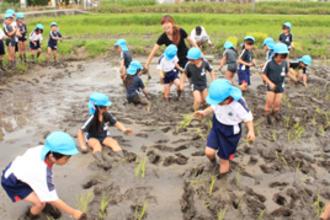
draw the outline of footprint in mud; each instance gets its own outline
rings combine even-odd
[[[288,217],[292,215],[292,210],[289,210],[291,209],[281,207],[281,208],[275,210],[270,214],[274,217]]]
[[[197,151],[192,153],[191,156],[205,156],[205,154],[204,150],[200,150],[202,151]]]
[[[274,194],[273,199],[273,201],[277,204],[281,206],[286,206],[288,202],[287,202],[286,198],[279,193],[275,193],[277,194]]]
[[[83,189],[87,189],[91,188],[91,187],[96,185],[100,183],[100,181],[96,179],[92,178],[94,179],[91,179],[86,182],[82,184]]]
[[[161,128],[161,130],[162,132],[167,133],[170,129],[171,131],[171,127],[163,127],[165,128]]]
[[[150,163],[154,164],[158,164],[160,162],[161,156],[157,154],[152,150],[148,152],[147,155]]]
[[[269,184],[270,189],[271,188],[280,187],[284,187],[288,185],[288,183],[286,182],[279,182],[275,181],[277,182],[273,182]]]
[[[180,153],[175,154],[176,157],[172,156],[170,156],[166,157],[163,163],[163,166],[169,166],[173,164],[183,165],[187,164],[188,159],[189,158]]]
[[[190,183],[186,181],[185,180],[183,191],[184,189],[184,192],[182,196],[182,199],[180,200],[181,210],[183,214],[183,219],[185,220],[189,220],[193,219],[196,214],[196,209],[194,203],[194,190]]]
[[[137,133],[135,136],[143,138],[148,138],[149,135],[145,133]]]

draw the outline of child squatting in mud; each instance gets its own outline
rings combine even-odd
[[[106,158],[101,154],[102,150],[102,144],[112,149],[117,156],[123,158],[124,156],[122,149],[116,140],[111,137],[110,131],[108,131],[108,125],[117,127],[120,130],[127,135],[132,135],[133,131],[125,128],[122,124],[118,122],[116,118],[109,112],[109,108],[112,104],[109,99],[105,94],[101,93],[94,93],[90,96],[88,105],[91,115],[85,123],[78,132],[78,138],[81,148],[84,153],[88,151],[85,141],[84,134],[85,131],[87,133],[86,138],[88,146],[93,149],[93,155],[97,161],[98,165],[105,169],[111,168],[111,165],[107,163]]]
[[[63,132],[52,132],[46,139],[45,145],[41,146],[37,146],[29,149],[22,155],[15,158],[5,169],[2,174],[1,183],[3,188],[14,203],[23,200],[32,203],[32,207],[28,209],[24,219],[37,219],[39,215],[43,210],[47,209],[52,213],[54,218],[59,218],[61,214],[56,208],[57,208],[71,215],[75,219],[87,219],[85,214],[78,210],[74,209],[69,206],[58,197],[52,178],[53,176],[52,165],[65,165],[69,160],[71,156],[79,153],[71,136]]]
[[[230,171],[230,162],[234,157],[235,152],[241,136],[241,123],[245,122],[248,128],[248,132],[247,136],[248,140],[253,142],[255,139],[255,134],[253,124],[253,117],[251,112],[247,106],[240,90],[232,85],[227,79],[218,79],[211,83],[209,95],[206,100],[210,107],[202,111],[195,112],[195,116],[201,119],[211,113],[214,113],[213,120],[213,125],[209,134],[205,150],[205,154],[215,166],[216,162],[215,156],[217,151],[218,151],[217,155],[219,156],[220,168],[220,177],[226,174]]]

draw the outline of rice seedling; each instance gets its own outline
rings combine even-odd
[[[243,195],[242,195],[239,200],[238,202],[237,209],[239,209],[242,203],[243,199]]]
[[[264,122],[264,118],[261,118],[259,119],[254,122],[254,126],[257,127],[263,122]],[[283,96],[284,96],[284,95],[283,94]]]
[[[211,203],[210,201],[205,201],[203,202],[205,207],[207,208],[210,207]]]
[[[295,130],[300,126],[300,121],[298,121],[293,125],[292,129]]]
[[[279,155],[277,150],[275,150],[275,155],[278,161],[279,158]]]
[[[257,219],[257,220],[261,220],[264,214],[265,210],[262,210],[259,215]]]
[[[301,161],[298,161],[296,168],[296,173],[298,173],[300,169],[301,163]]]
[[[289,128],[291,118],[290,115],[286,115],[288,116],[284,116],[284,119],[286,127]]]
[[[287,134],[288,140],[288,142],[291,142],[292,138],[291,130],[290,132],[289,130]]]
[[[289,167],[287,162],[284,156],[282,155],[281,154],[281,158],[284,163],[287,167]]]
[[[223,220],[227,210],[227,208],[223,208],[225,209],[219,211],[218,214],[218,220]]]
[[[134,219],[137,220],[142,220],[145,215],[146,210],[148,202],[146,199],[144,202],[141,210],[139,210],[140,204],[139,206],[139,201],[138,204],[136,206],[135,210]]]
[[[217,178],[218,177],[214,175],[214,176],[211,177],[211,182],[209,188],[209,196],[212,196],[214,185]]]
[[[288,101],[287,106],[289,110],[293,107],[292,106],[291,102]]]
[[[276,142],[277,140],[277,136],[275,130],[272,130],[272,138],[273,142]]]
[[[83,191],[80,196],[76,195],[76,199],[78,203],[78,209],[85,213],[86,213],[88,204],[92,194],[90,190],[86,195]]]
[[[191,114],[182,114],[181,117],[182,115],[182,120],[180,121],[178,126],[176,130],[178,132],[179,130],[187,128],[191,123],[191,121],[195,118],[194,113],[189,113]]]
[[[146,158],[144,157],[142,158],[141,158],[136,168],[135,169],[135,174],[136,178],[137,176],[141,176],[143,179],[145,175],[145,170]]]
[[[315,113],[312,119],[312,121],[311,121],[313,126],[316,127],[317,123],[316,122],[316,116]]]
[[[204,134],[203,133],[202,129],[199,128],[195,130],[195,132],[198,136],[202,138],[202,140],[206,140],[206,138]]]
[[[99,211],[100,211],[98,215],[100,220],[103,220],[106,215],[107,215],[106,210],[107,207],[109,203],[109,201],[104,193],[102,195],[102,199],[100,204],[100,208]]]
[[[329,83],[330,82],[326,82],[323,88],[325,90],[326,90]]]
[[[48,215],[46,216],[47,220],[56,220],[52,217],[49,217]]]
[[[295,135],[295,140],[300,140],[303,133],[304,133],[305,129],[302,125],[301,128],[300,126],[297,130],[296,128]]]
[[[237,168],[236,171],[235,182],[236,180],[236,185],[239,185],[240,181],[241,173],[242,172],[240,168]]]
[[[319,129],[318,129],[322,136],[326,135],[325,134],[325,131],[323,125],[319,125]]]
[[[288,100],[286,94],[283,94],[282,98],[282,102],[285,103],[287,103]]]
[[[312,205],[313,209],[314,207],[316,217],[318,217],[324,212],[325,206],[321,204],[325,204],[321,201],[320,196],[320,190],[318,190],[317,199]]]

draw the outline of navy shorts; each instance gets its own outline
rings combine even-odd
[[[283,84],[280,84],[276,85],[276,86],[275,90],[271,90],[268,84],[266,86],[267,91],[273,92],[276,93],[283,93],[284,91],[284,89]]]
[[[241,136],[241,124],[238,125],[236,129],[240,128],[239,129],[239,133],[235,134],[235,127],[233,126],[229,126],[222,124],[218,122],[214,115],[213,120],[213,126],[209,134],[207,142],[207,147],[209,147],[213,149],[218,151],[217,155],[222,159],[227,160],[232,160],[234,157],[235,152]]]
[[[52,49],[50,50],[56,51],[57,49],[57,45],[56,45],[49,43],[48,42],[48,47]]]
[[[238,71],[238,73],[239,85],[243,84],[243,80],[244,81],[250,85],[250,67],[248,67],[246,66],[242,64],[240,64]],[[243,67],[243,66],[245,66],[245,68],[246,69],[242,69]]]
[[[89,137],[87,134],[86,138],[86,142],[88,142],[89,139],[92,138],[99,140],[100,143],[102,144],[104,140],[108,137],[109,137],[111,136],[99,137]]]
[[[38,50],[40,47],[40,43],[38,40],[36,43],[36,47],[30,40],[30,48],[33,50]]]
[[[164,84],[169,84],[173,82],[174,80],[179,78],[178,75],[177,70],[172,70],[172,71],[165,73],[164,82]]]
[[[141,99],[139,95],[135,95],[129,98],[127,98],[128,102],[128,103],[132,103],[136,105],[137,105],[141,103]]]
[[[206,88],[207,90],[207,85],[197,85],[193,84],[191,85],[192,91],[198,91],[203,92]]]
[[[28,39],[27,38],[24,34],[23,36],[18,38],[18,41],[20,42],[24,42]]]
[[[3,188],[6,192],[12,201],[12,202],[16,202],[25,199],[30,193],[34,192],[33,191],[30,186],[23,182],[17,179],[14,174],[10,174],[7,179],[6,177],[5,179],[5,173],[9,168],[11,166],[11,162],[2,173],[1,183]]]
[[[0,55],[4,55],[5,53],[5,49],[4,44],[2,40],[0,40]]]

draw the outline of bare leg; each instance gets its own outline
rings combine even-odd
[[[35,192],[33,192],[31,193],[23,200],[29,202],[33,204],[30,210],[30,214],[35,215],[35,216],[40,214],[44,208],[46,204],[46,203],[40,201],[39,197],[37,196]]]
[[[228,173],[230,168],[230,164],[229,160],[227,160],[219,158],[220,166],[220,175],[223,174]]]
[[[273,92],[268,91],[266,94],[266,104],[264,108],[264,115],[269,125],[270,124],[272,123],[270,113],[271,115],[271,112],[273,105],[275,101],[275,93]]]
[[[200,106],[200,104],[202,100],[202,93],[200,91],[196,90],[193,92],[194,100],[194,102],[193,107],[194,111],[198,110]]]
[[[112,138],[108,137],[107,137],[103,140],[103,144],[111,149],[115,152],[121,151],[122,149],[118,143],[117,141]]]
[[[208,95],[208,89],[207,88],[203,90],[202,95],[202,100],[204,107],[208,106],[207,101],[206,103],[206,99]]]
[[[89,147],[91,147],[93,150],[94,155],[97,152],[102,152],[102,146],[99,140],[98,140],[94,138],[90,138],[87,143]]]
[[[230,81],[232,85],[233,83],[233,75],[235,74],[229,71],[226,71],[226,72],[225,78],[229,81]]]

